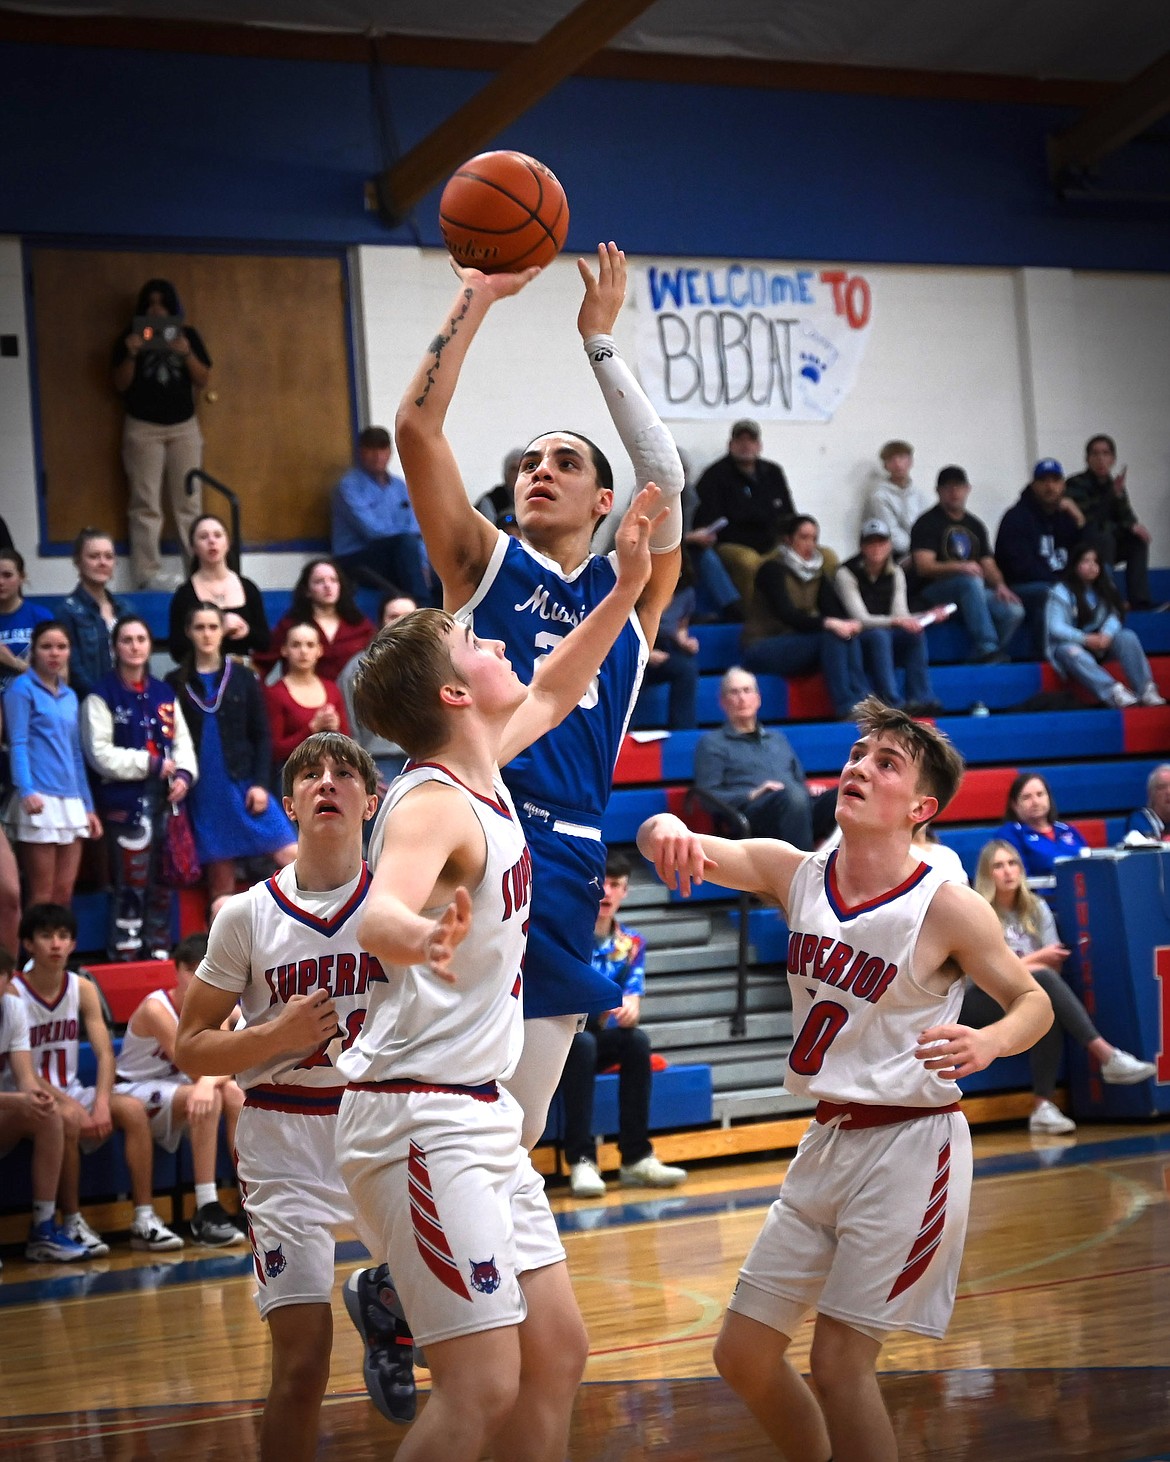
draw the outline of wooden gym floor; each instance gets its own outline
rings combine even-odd
[[[1030,1139],[1018,1129],[975,1133],[976,1181],[962,1285],[949,1334],[941,1343],[897,1336],[882,1353],[882,1385],[899,1433],[903,1462],[1043,1462],[1076,1457],[1108,1462],[1170,1459],[1170,1125],[1082,1128],[1075,1138]],[[0,1456],[64,1462],[78,1459],[246,1461],[256,1455],[256,1424],[268,1374],[267,1338],[251,1303],[250,1259],[244,1250],[140,1255],[118,1242],[108,1260],[81,1266],[30,1265],[9,1248],[0,1277]],[[605,1200],[583,1203],[555,1196],[575,1286],[590,1331],[592,1354],[574,1416],[573,1459],[753,1462],[776,1455],[711,1367],[711,1349],[724,1303],[785,1165],[774,1158],[694,1169],[684,1188],[660,1194],[623,1190],[613,1184]],[[360,1344],[335,1290],[335,1338],[319,1455],[340,1460],[393,1457],[402,1435],[368,1405],[360,1380]],[[352,1241],[338,1244],[339,1281],[365,1253]],[[807,1356],[808,1326],[793,1351],[800,1364]]]

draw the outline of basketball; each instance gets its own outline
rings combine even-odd
[[[475,156],[461,166],[445,185],[440,204],[440,224],[447,248],[458,264],[477,268],[486,273],[513,272],[548,264],[564,246],[570,214],[564,190],[555,175],[537,159],[515,151],[492,151]]]

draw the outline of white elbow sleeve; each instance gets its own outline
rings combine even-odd
[[[681,499],[684,483],[683,467],[674,441],[619,352],[612,335],[594,335],[585,340],[584,345],[611,417],[633,465],[637,491],[652,481],[660,489],[668,514],[651,534],[650,547],[653,553],[671,552],[680,545],[683,527]]]

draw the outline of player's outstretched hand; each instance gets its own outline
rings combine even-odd
[[[649,580],[651,569],[650,539],[652,531],[666,516],[668,508],[661,505],[661,492],[655,484],[649,483],[635,495],[626,511],[616,532],[614,541],[617,557],[619,582],[631,585],[640,591]]]
[[[956,1024],[931,1027],[921,1032],[915,1054],[929,1070],[936,1071],[941,1078],[953,1080],[987,1068],[999,1053],[993,1036],[984,1031]]]
[[[588,264],[582,257],[577,260],[577,266],[585,287],[585,295],[578,315],[577,326],[583,340],[598,334],[611,334],[625,298],[627,277],[626,257],[613,241],[598,245],[598,271],[596,277]]]
[[[456,949],[463,941],[470,929],[472,904],[470,894],[465,887],[461,886],[456,889],[453,900],[434,923],[425,943],[425,960],[434,973],[449,983],[454,983],[456,976],[449,970],[450,962]]]
[[[332,1040],[339,1032],[336,1009],[327,989],[319,988],[310,995],[293,995],[287,1002],[281,1020],[290,1051],[313,1051]]]
[[[453,258],[449,261],[453,270],[461,281],[476,288],[492,302],[518,293],[542,272],[541,266],[536,266],[514,273],[505,272],[488,274],[474,267],[458,265]]]
[[[705,855],[700,837],[688,829],[681,819],[668,814],[654,818],[639,832],[638,845],[641,852],[653,862],[658,876],[668,888],[676,887],[684,897],[689,896],[693,887],[702,884],[706,870],[719,865]]]

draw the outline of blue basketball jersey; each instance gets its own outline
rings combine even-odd
[[[636,614],[632,614],[586,694],[561,725],[539,739],[502,769],[504,779],[521,813],[526,798],[558,816],[577,814],[582,822],[598,827],[609,797],[615,763],[637,697],[649,650]],[[591,555],[567,577],[558,565],[518,539],[501,534],[484,575],[472,598],[456,614],[461,621],[470,621],[477,636],[502,640],[520,681],[530,684],[536,665],[607,595],[617,576],[610,559]]]

